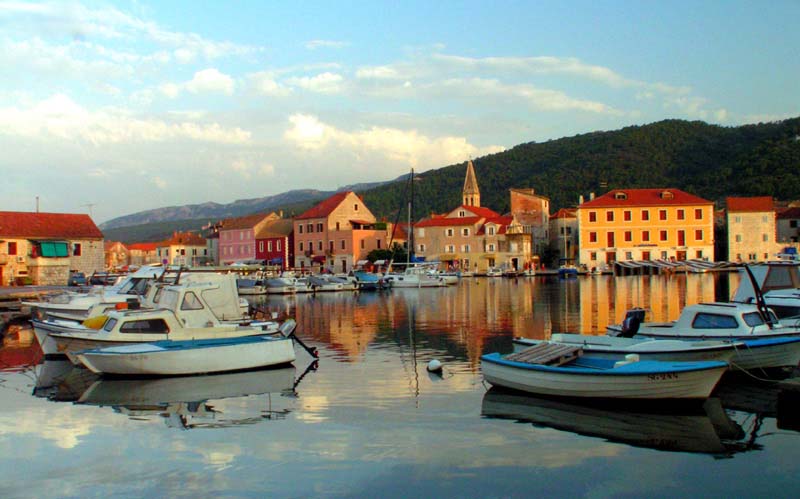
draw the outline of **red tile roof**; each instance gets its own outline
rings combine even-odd
[[[550,217],[550,219],[573,218],[577,217],[575,209],[560,208],[555,214]]]
[[[478,207],[472,206],[462,205],[457,208],[449,212],[451,213],[462,210],[468,211],[475,214],[476,216],[486,218],[491,218],[500,216],[500,214],[488,208],[484,207]]]
[[[158,243],[148,243],[145,242],[141,243],[134,243],[127,245],[129,250],[135,250],[149,252],[155,251],[158,247]]]
[[[226,219],[222,222],[222,226],[219,231],[248,229],[253,228],[268,217],[275,216],[274,213],[259,213],[241,217]]]
[[[587,208],[637,206],[693,205],[702,204],[713,204],[712,202],[678,189],[670,188],[664,189],[616,189],[609,192],[590,201],[585,202],[578,207],[582,209]],[[671,197],[663,197],[664,194]]]
[[[157,244],[160,247],[176,245],[197,246],[205,246],[206,242],[205,239],[197,234],[190,232],[174,232],[172,237]]]
[[[87,214],[82,214],[14,212],[0,211],[0,237],[63,239],[103,239],[103,234]]]
[[[778,213],[777,218],[780,219],[800,219],[800,207],[790,207],[782,210]]]
[[[491,224],[498,226],[497,235],[501,235],[506,233],[506,230],[509,224],[513,222],[513,216],[497,216],[493,218],[486,221],[477,234],[480,235],[485,234],[486,225]]]
[[[729,212],[772,212],[774,209],[774,202],[772,197],[768,196],[763,196],[759,197],[726,197],[726,205]]]
[[[437,227],[460,226],[474,225],[480,223],[483,217],[434,217],[434,218],[423,220],[413,225],[416,227]]]
[[[352,191],[342,191],[331,196],[295,218],[297,220],[301,219],[324,218],[326,217],[337,208]]]

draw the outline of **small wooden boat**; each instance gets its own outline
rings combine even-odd
[[[233,338],[221,338],[194,340],[170,340],[110,347],[77,352],[75,355],[80,362],[93,372],[100,374],[127,375],[151,375],[166,376],[199,374],[252,369],[289,363],[296,359],[291,336],[295,325],[293,320],[287,320],[281,327],[283,335],[279,336],[249,336]]]
[[[646,361],[625,360],[617,361],[582,355],[580,348],[563,345],[536,345],[523,351],[505,356],[495,353],[481,356],[481,367],[485,380],[494,385],[536,394],[573,397],[627,399],[704,399],[708,397],[727,368],[728,363],[715,361],[681,362]]]

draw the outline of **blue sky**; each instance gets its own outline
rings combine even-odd
[[[98,223],[122,215],[158,207],[261,197],[299,188],[333,189],[350,183],[391,179],[414,167],[421,172],[532,142],[672,118],[704,121],[729,126],[800,116],[799,1],[747,2],[197,2],[34,2],[0,1],[0,163],[5,180],[0,186],[0,210],[33,211],[37,195],[41,211],[90,213]]]

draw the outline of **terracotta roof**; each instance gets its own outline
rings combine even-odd
[[[0,237],[34,238],[93,239],[103,239],[103,234],[87,214],[41,213],[29,212],[13,212],[1,211],[0,216]]]
[[[800,207],[790,207],[780,211],[777,216],[778,219],[800,219]]]
[[[132,243],[127,246],[129,250],[135,250],[149,252],[155,251],[158,247],[158,243],[150,242],[145,242],[141,243]]]
[[[295,220],[301,219],[322,218],[326,217],[337,208],[352,191],[342,191],[331,196],[295,218]]]
[[[550,217],[550,219],[573,218],[577,217],[575,209],[560,208],[555,214]]]
[[[434,217],[434,218],[423,220],[413,225],[416,227],[437,227],[460,226],[474,225],[480,222],[484,217]]]
[[[513,216],[498,216],[493,218],[486,221],[479,231],[477,235],[481,235],[485,233],[486,225],[490,224],[497,225],[498,227],[497,235],[501,235],[506,233],[507,228],[513,221]]]
[[[176,245],[197,246],[205,246],[206,242],[205,239],[197,234],[190,232],[174,232],[171,238],[156,244],[160,247]]]
[[[396,240],[408,240],[408,234],[409,228],[407,223],[399,223],[394,226],[393,231],[393,238]],[[390,230],[390,237],[392,234]]]
[[[290,219],[280,219],[268,222],[255,236],[256,239],[263,239],[272,238],[287,237],[293,232],[293,221]]]
[[[278,216],[273,213],[264,214],[266,213],[258,213],[256,214],[249,215],[242,217],[232,218],[223,220],[220,231],[231,230],[237,230],[253,228],[269,216]]]
[[[759,197],[726,197],[726,204],[728,212],[772,212],[774,209],[774,202],[772,197],[768,196],[763,196]]]
[[[712,204],[712,202],[678,189],[670,188],[663,189],[615,189],[590,201],[585,202],[579,206],[580,209],[589,208],[635,206],[655,206]]]
[[[476,216],[486,218],[491,218],[500,216],[500,214],[488,208],[484,207],[478,207],[472,206],[462,205],[457,208],[449,212],[451,213],[462,210],[468,211],[475,214]]]

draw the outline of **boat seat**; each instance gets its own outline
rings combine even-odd
[[[525,349],[519,352],[508,355],[506,359],[511,361],[554,366],[559,366],[574,360],[581,356],[583,352],[582,348],[573,346],[555,343],[543,342]]]

